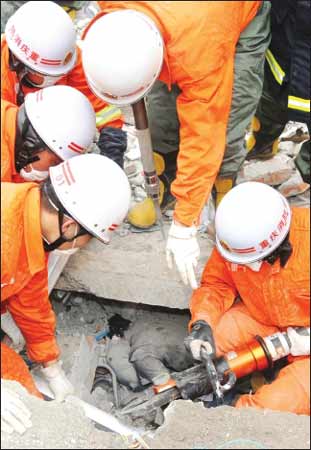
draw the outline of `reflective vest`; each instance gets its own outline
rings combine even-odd
[[[310,61],[311,39],[311,4],[309,1],[295,0],[272,0],[271,19],[272,38],[270,46],[266,54],[267,67],[266,75],[270,80],[273,79],[274,90],[281,92],[285,89],[287,93],[288,115],[288,119],[303,122],[310,122]]]

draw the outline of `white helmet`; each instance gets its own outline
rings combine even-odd
[[[123,221],[127,214],[130,205],[131,191],[127,177],[124,171],[113,161],[106,157],[96,154],[86,154],[66,161],[49,169],[50,176],[52,185],[56,195],[62,205],[72,217],[90,233],[105,243],[109,242],[112,231]]]
[[[33,127],[39,136],[49,148],[62,159],[65,160],[82,153],[85,153],[94,140],[96,133],[96,116],[93,108],[86,96],[76,89],[69,86],[61,85],[55,85],[27,94],[25,98],[25,108],[27,116]]]
[[[49,1],[29,1],[20,7],[9,19],[6,25],[5,31],[5,35],[8,46],[12,53],[26,66],[36,72],[55,77],[61,76],[71,71],[75,63],[76,57],[76,34],[73,22],[65,11],[58,5]]]
[[[289,232],[291,219],[291,211],[287,200],[277,191],[273,188],[265,184],[256,182],[245,182],[235,187],[225,195],[220,203],[216,212],[215,222],[216,230],[216,244],[219,251],[226,260],[239,264],[247,264],[261,260],[274,251],[283,241]]]
[[[98,19],[89,29],[82,44],[82,58],[85,74],[90,87],[96,95],[108,103],[121,106],[133,104],[145,96],[159,76],[163,61],[163,42],[161,34],[153,21],[146,15],[133,10],[123,10],[106,14]]]

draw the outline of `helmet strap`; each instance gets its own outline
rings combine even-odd
[[[277,259],[280,259],[280,263],[281,267],[285,267],[285,266],[289,259],[293,251],[293,248],[289,240],[289,232],[279,247],[270,254],[263,259],[263,260],[268,262],[271,266],[275,263]]]
[[[22,90],[22,85],[25,84],[25,85],[29,87],[34,87],[30,85],[28,86],[27,79],[26,81],[27,70],[26,66],[9,50],[9,67],[10,71],[15,72],[18,79],[17,103],[18,107],[24,103],[24,94]]]
[[[17,118],[16,130],[15,149],[15,167],[18,172],[27,165],[39,160],[41,158],[37,155],[41,151],[47,148],[47,146],[44,142],[39,136],[34,129],[31,124],[26,113],[25,106],[24,104],[19,107]]]
[[[50,252],[56,249],[64,243],[73,241],[79,237],[84,235],[91,234],[79,224],[80,229],[76,235],[71,238],[65,237],[62,231],[63,219],[65,215],[72,218],[70,214],[63,207],[57,198],[55,192],[51,183],[50,179],[43,183],[43,190],[48,200],[53,207],[58,213],[58,222],[59,232],[60,236],[53,242],[49,243],[43,238],[43,244],[45,252]]]

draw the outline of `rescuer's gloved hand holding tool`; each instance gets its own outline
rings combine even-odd
[[[9,311],[8,311],[1,315],[1,328],[4,333],[6,333],[8,337],[12,340],[12,345],[8,345],[14,348],[17,352],[19,352],[24,348],[25,344],[25,340],[20,330],[16,324]]]
[[[69,395],[74,394],[74,388],[66,376],[61,366],[63,362],[57,361],[44,368],[41,368],[41,372],[48,383],[50,388],[54,395],[56,401],[61,402]]]
[[[126,132],[121,129],[110,127],[106,127],[101,130],[99,139],[97,145],[100,150],[100,154],[107,157],[111,159],[115,162],[123,169],[124,159],[124,154],[126,150],[127,146],[127,136]]]
[[[292,356],[303,356],[310,355],[310,327],[305,329],[307,333],[303,334],[299,333],[299,328],[297,329],[290,327],[287,330],[287,335],[289,339],[290,343],[290,352]]]
[[[14,431],[18,432],[19,434],[23,434],[26,430],[26,429],[31,427],[32,425],[30,418],[31,417],[31,413],[26,407],[17,394],[13,391],[6,387],[1,383],[1,429],[5,432],[10,434]]]
[[[171,270],[173,266],[173,259],[174,259],[178,270],[185,285],[191,284],[192,289],[197,289],[198,287],[197,281],[195,275],[195,267],[197,266],[200,250],[196,237],[197,230],[195,226],[189,227],[177,223],[173,221],[169,231],[166,249],[167,264]]]
[[[155,418],[159,407],[164,406],[177,399],[193,400],[213,392],[216,396],[218,403],[222,403],[225,392],[233,388],[237,380],[255,372],[273,368],[276,361],[286,358],[291,354],[290,339],[287,332],[279,332],[265,337],[257,336],[240,348],[235,348],[222,356],[215,358],[202,347],[200,353],[202,363],[178,372],[172,373],[168,383],[160,386],[154,386],[145,392],[145,396],[141,401],[126,405],[121,411],[121,415],[130,415],[134,419],[148,416],[151,420]],[[294,328],[300,336],[310,338],[310,328]],[[235,406],[242,407],[241,399],[249,397],[249,394],[241,396]]]
[[[210,326],[203,320],[199,320],[193,324],[189,336],[185,340],[185,344],[187,348],[191,351],[192,355],[195,360],[202,360],[202,348],[209,356],[214,357],[216,352],[214,339],[212,330]]]

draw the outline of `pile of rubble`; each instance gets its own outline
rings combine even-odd
[[[29,429],[23,436],[1,434],[1,440],[2,448],[9,449],[121,449],[129,448],[176,449],[206,449],[210,448],[243,449],[259,448],[280,449],[310,449],[310,424],[309,417],[285,413],[247,409],[238,410],[230,407],[222,406],[217,408],[205,409],[201,403],[179,400],[172,403],[165,411],[165,423],[153,433],[140,431],[145,445],[139,445],[134,439],[104,431],[99,431],[75,403],[56,404],[55,402],[43,402],[27,393],[21,386],[14,382],[5,381],[11,388],[15,390],[26,403],[32,414],[32,421],[37,425]]]

